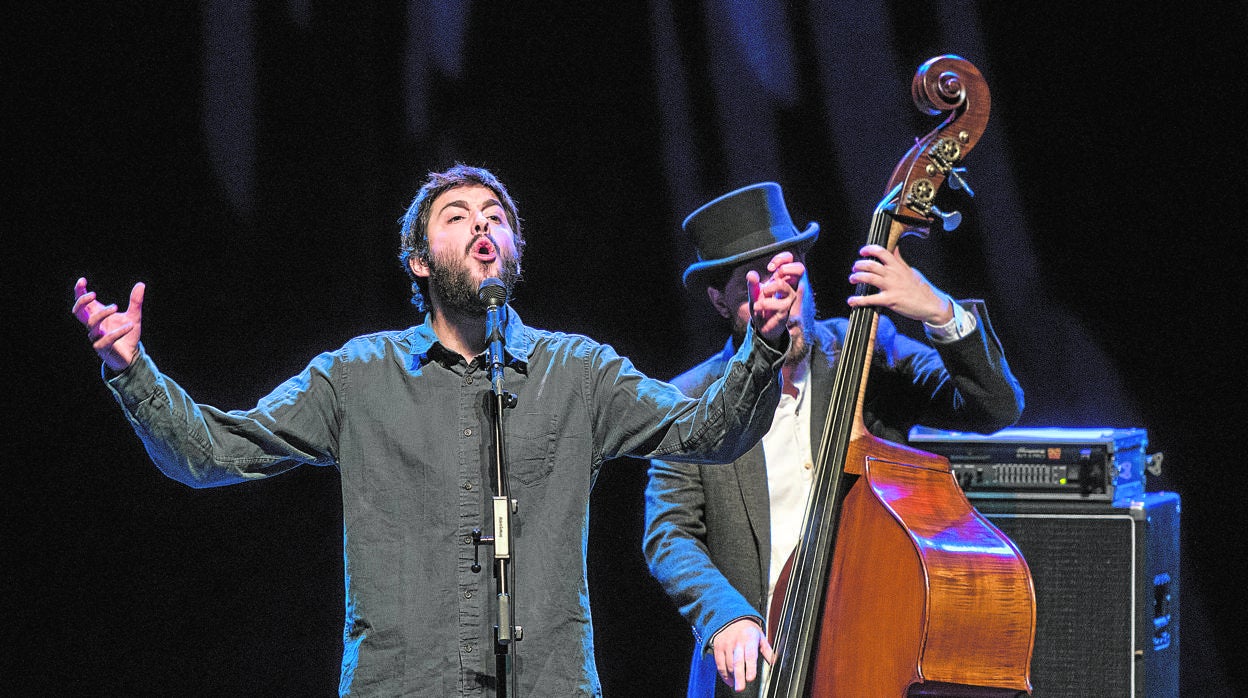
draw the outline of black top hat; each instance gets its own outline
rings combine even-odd
[[[699,261],[690,265],[683,274],[684,285],[688,288],[704,286],[715,271],[735,266],[761,257],[770,256],[784,249],[792,249],[796,255],[803,253],[817,240],[819,224],[813,221],[800,233],[794,225],[785,206],[780,186],[773,182],[763,182],[741,188],[719,197],[700,207],[685,219],[681,227],[692,237]]]

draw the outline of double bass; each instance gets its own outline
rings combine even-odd
[[[767,697],[1014,696],[1031,692],[1029,673],[1035,633],[1035,597],[1029,569],[1017,547],[968,503],[945,458],[872,436],[863,424],[863,398],[874,347],[878,314],[874,307],[854,307],[834,379],[832,393],[799,542],[778,581],[767,624],[776,656],[765,687]],[[987,123],[990,100],[985,80],[969,61],[947,54],[924,62],[911,83],[915,104],[928,115],[949,114],[942,124],[913,145],[896,167],[872,218],[868,241],[893,251],[904,234],[926,235],[939,217],[947,230],[956,225],[955,215],[942,212],[932,202],[945,182],[970,194],[960,163],[977,142]],[[872,290],[860,283],[858,295]]]

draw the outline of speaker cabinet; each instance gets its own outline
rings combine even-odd
[[[1167,698],[1179,695],[1179,553],[1180,497],[1174,492],[1146,493],[1140,501],[1109,503],[1104,502],[1011,500],[975,500],[973,505],[1018,545],[1030,568],[1036,592],[1037,624],[1031,671],[1034,698],[1103,696],[1137,698]]]

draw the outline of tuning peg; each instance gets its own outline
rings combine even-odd
[[[934,214],[940,217],[942,221],[942,226],[945,231],[952,231],[960,225],[963,216],[957,211],[945,212],[933,205],[929,210]]]
[[[959,168],[955,167],[949,171],[947,178],[950,188],[963,191],[969,196],[974,197],[974,193],[966,180],[963,176],[966,172],[966,168]]]

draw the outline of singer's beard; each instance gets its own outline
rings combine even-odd
[[[460,315],[485,317],[488,304],[479,297],[479,282],[473,279],[472,265],[477,265],[476,261],[467,261],[449,254],[445,255],[431,254],[427,264],[430,270],[429,285],[431,295],[437,298],[442,309]],[[504,283],[509,299],[520,277],[519,260],[511,255],[500,256],[498,278]]]

